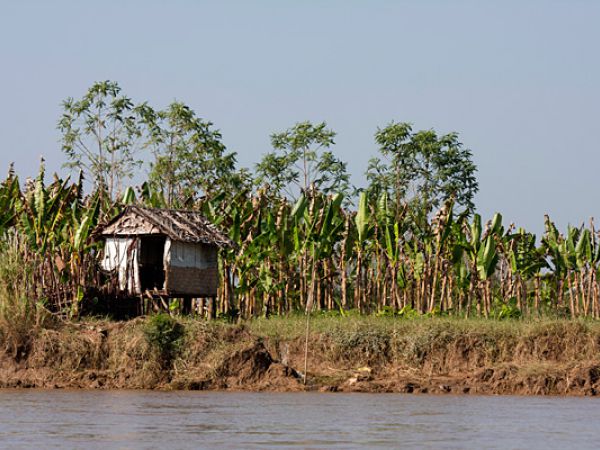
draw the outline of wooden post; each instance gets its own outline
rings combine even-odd
[[[203,319],[205,316],[205,298],[203,297],[199,299],[199,307],[200,315]]]

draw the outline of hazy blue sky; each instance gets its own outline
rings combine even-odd
[[[363,185],[367,160],[377,152],[373,140],[374,131],[392,120],[413,122],[417,129],[433,128],[441,133],[455,131],[472,151],[479,170],[480,192],[475,200],[479,210],[486,217],[498,210],[509,220],[540,233],[546,211],[562,226],[600,215],[597,176],[600,165],[600,145],[597,138],[600,127],[600,2],[588,1],[305,1],[242,1],[236,2],[168,1],[37,2],[0,0],[0,170],[14,160],[20,175],[36,174],[40,154],[46,157],[48,170],[59,170],[63,161],[56,129],[61,100],[69,96],[80,97],[95,80],[117,80],[127,95],[162,108],[174,99],[186,102],[201,116],[214,122],[229,149],[238,153],[240,165],[252,166],[269,147],[269,134],[303,120],[326,121],[338,134],[335,153],[347,162],[356,185]]]

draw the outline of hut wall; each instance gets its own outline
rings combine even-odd
[[[104,249],[104,256],[100,263],[103,270],[113,273],[116,272],[117,276],[119,290],[131,294],[137,294],[140,292],[138,254],[138,244],[137,239],[133,238],[117,237],[106,238]]]
[[[169,291],[175,294],[198,296],[216,296],[218,284],[218,263],[216,247],[204,244],[173,241],[168,238],[165,248],[166,286]]]

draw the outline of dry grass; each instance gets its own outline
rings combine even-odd
[[[595,380],[600,378],[590,367],[600,361],[600,322],[568,320],[513,320],[499,321],[479,319],[425,318],[406,319],[395,317],[352,316],[347,317],[313,316],[310,324],[309,367],[315,380],[322,384],[340,384],[362,366],[368,366],[384,380],[402,374],[419,373],[428,377],[449,375],[479,377],[483,383],[497,383],[501,391],[510,392],[515,381],[532,390],[540,386],[553,392],[553,379],[561,379],[565,390],[572,380]],[[185,332],[169,367],[165,367],[144,331],[150,319],[141,318],[126,322],[91,320],[51,324],[19,302],[10,302],[6,292],[0,290],[3,311],[0,316],[0,349],[19,366],[36,372],[42,386],[61,380],[63,386],[89,386],[92,379],[101,378],[105,387],[149,388],[164,387],[219,386],[220,370],[229,358],[262,342],[275,360],[283,360],[293,368],[302,369],[306,318],[300,315],[252,320],[240,325],[190,318],[177,318]]]
[[[0,345],[6,353],[18,360],[26,357],[35,338],[42,329],[55,325],[55,320],[47,310],[40,304],[34,303],[27,298],[25,287],[27,283],[28,267],[22,259],[21,254],[16,246],[5,243],[0,254]]]
[[[522,320],[498,321],[481,319],[431,318],[404,319],[389,317],[324,317],[316,316],[311,319],[310,346],[313,352],[334,362],[372,365],[377,364],[390,364],[420,367],[427,363],[435,372],[452,363],[459,368],[481,367],[506,361],[519,362],[534,360],[568,361],[588,360],[598,358],[600,342],[600,322],[580,320]],[[274,341],[301,341],[305,332],[306,319],[300,316],[250,320],[247,327],[255,334]]]

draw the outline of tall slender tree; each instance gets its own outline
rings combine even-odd
[[[213,128],[213,124],[198,117],[190,107],[180,102],[173,102],[164,110],[158,112],[152,128],[152,137],[150,142],[155,159],[151,164],[150,181],[155,188],[162,192],[169,206],[181,205],[202,195],[212,196],[220,192],[230,192],[245,182],[245,172],[237,172],[235,168],[236,158],[235,153],[228,153],[222,141],[221,133]]]
[[[454,198],[456,207],[471,212],[474,207],[473,199],[479,187],[475,176],[477,168],[472,160],[471,151],[467,149],[459,142],[457,132],[439,136],[433,129],[414,132],[410,123],[392,123],[376,131],[375,139],[383,158],[373,158],[368,165],[367,176],[373,192],[378,198],[383,190],[388,193],[395,203],[396,216],[400,216],[404,208],[404,203],[409,203],[413,218],[423,221],[433,210],[439,208],[447,199]]]
[[[153,116],[153,110],[145,103],[135,105],[131,99],[121,93],[121,88],[116,82],[108,81],[95,82],[81,99],[67,98],[63,103],[63,113],[57,127],[62,133],[61,141],[62,149],[68,158],[65,167],[80,169],[92,180],[97,189],[106,190],[110,198],[114,198],[123,187],[124,180],[132,177],[134,171],[143,164],[139,153],[145,146],[144,138],[147,119]]]
[[[256,166],[257,177],[256,181],[260,184],[268,183],[277,192],[282,192],[295,200],[300,192],[308,193],[312,189],[328,194],[333,193],[349,193],[351,188],[347,171],[347,164],[336,157],[329,149],[334,144],[335,132],[327,127],[326,123],[313,124],[308,121],[298,123],[286,131],[271,134],[271,141],[274,151],[266,154]]]

